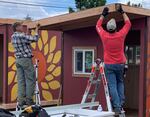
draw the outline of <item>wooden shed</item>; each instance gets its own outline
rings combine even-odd
[[[96,8],[59,16],[42,19],[38,21],[42,26],[42,29],[51,30],[56,30],[62,32],[62,36],[60,40],[62,44],[62,81],[63,89],[62,96],[63,104],[80,103],[83,94],[85,90],[88,78],[90,71],[90,67],[95,58],[103,58],[103,49],[101,41],[95,29],[96,23],[104,7]],[[132,23],[132,28],[127,36],[125,45],[127,52],[127,56],[129,67],[125,81],[125,85],[126,103],[125,107],[129,110],[133,110],[137,113],[139,117],[150,117],[150,55],[149,57],[150,51],[150,10],[142,8],[137,8],[124,5],[123,4],[123,8],[130,18]],[[121,14],[117,13],[115,9],[115,4],[107,5],[110,10],[110,14],[105,20],[104,24],[112,17],[116,19],[118,24],[118,31],[123,25],[123,19]],[[104,108],[105,106],[105,100],[103,92],[103,88],[101,88],[99,99]],[[29,27],[32,28],[35,26],[34,22],[28,24]]]

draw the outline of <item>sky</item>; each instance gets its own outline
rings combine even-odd
[[[68,13],[68,7],[76,8],[75,7],[75,5],[74,0],[0,0],[0,17],[3,18],[11,18],[24,19],[28,14],[34,20],[40,19],[44,18],[58,15]],[[150,10],[150,0],[111,0],[107,0],[107,4],[116,3],[122,3],[126,4],[129,1],[132,3],[140,3],[142,4],[144,8],[149,8]],[[14,4],[2,3],[4,2],[21,2],[29,4],[42,4],[49,7],[37,6],[32,6],[26,5]]]

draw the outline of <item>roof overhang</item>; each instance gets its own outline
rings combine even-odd
[[[22,22],[24,20],[14,19],[2,18],[0,18],[0,24],[3,24],[1,25],[6,24],[12,24],[16,22]]]
[[[102,11],[105,6],[101,6],[103,7],[99,7],[90,9],[77,12],[63,15],[55,16],[56,17],[51,17],[47,18],[32,22],[27,24],[29,28],[34,28],[37,21],[38,22],[41,24],[41,29],[56,30],[64,31],[69,30],[83,28],[91,26],[94,26],[99,17],[102,12]],[[126,13],[127,13],[131,20],[134,19],[142,18],[143,17],[150,16],[150,10],[142,8],[138,8],[125,5],[122,5],[123,8]],[[121,15],[117,12],[116,11],[116,7],[115,9],[116,4],[109,4],[111,5],[106,5],[110,10],[110,14],[107,19],[106,21],[111,18],[111,17],[116,18],[117,21],[122,21],[123,19]]]

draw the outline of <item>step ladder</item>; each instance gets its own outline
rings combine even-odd
[[[101,59],[96,59],[96,60],[92,66],[92,68],[89,80],[88,81],[87,86],[82,99],[81,104],[83,104],[89,102],[95,102],[97,96],[99,92],[100,86],[101,81],[104,87],[105,98],[106,98],[107,109],[109,112],[113,112],[112,106],[111,104],[111,100],[109,92],[107,80],[105,74],[104,66],[104,62],[101,61]],[[118,116],[120,117],[125,117],[125,112],[123,111],[121,112],[123,113]],[[94,89],[92,93],[90,93],[92,86],[94,86]],[[93,109],[93,107],[90,107],[90,109]]]

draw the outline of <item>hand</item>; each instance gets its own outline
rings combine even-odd
[[[40,25],[37,21],[36,26],[35,32],[38,34],[38,31],[40,27]]]
[[[104,17],[108,15],[109,9],[108,7],[105,7],[103,10],[102,14]]]
[[[116,9],[119,13],[123,14],[124,12],[122,8],[122,5],[120,4],[116,4]]]
[[[39,29],[40,27],[40,23],[37,22],[36,25],[36,29]]]

